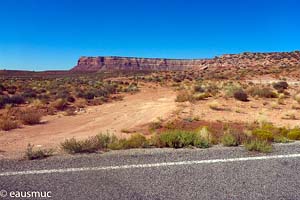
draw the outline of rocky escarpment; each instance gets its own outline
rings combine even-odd
[[[272,67],[277,67],[281,68],[290,67],[300,66],[300,51],[296,51],[292,52],[285,52],[263,53],[251,53],[231,54],[227,54],[217,57],[210,59],[172,59],[150,58],[121,57],[112,56],[106,57],[101,56],[95,57],[80,57],[76,66],[70,70],[74,71],[87,71],[92,72],[109,70],[158,70],[162,71],[175,70],[198,70],[210,68],[249,68],[261,67],[265,68]]]

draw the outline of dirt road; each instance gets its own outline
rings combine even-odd
[[[98,106],[89,107],[86,112],[73,116],[62,116],[64,115],[49,116],[45,117],[42,124],[33,126],[27,126],[20,129],[16,129],[8,132],[0,132],[0,157],[19,157],[21,152],[23,153],[28,143],[45,147],[55,147],[67,138],[83,138],[107,131],[114,133],[120,137],[127,135],[121,132],[122,129],[128,129],[142,125],[156,120],[158,117],[165,118],[176,109],[176,104],[174,100],[177,95],[172,90],[165,88],[154,89],[152,88],[143,88],[140,93],[125,96],[124,101],[118,101]]]

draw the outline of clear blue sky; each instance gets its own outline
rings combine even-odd
[[[114,55],[123,56],[150,57],[183,58],[200,58],[211,57],[225,53],[236,53],[248,51],[257,52],[282,51],[300,50],[300,1],[296,0],[191,0],[58,0],[0,0],[0,68],[11,69],[43,70],[54,69],[68,69],[74,66],[80,56]]]

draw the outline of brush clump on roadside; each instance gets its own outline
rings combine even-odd
[[[161,132],[157,132],[150,138],[146,138],[143,134],[135,133],[127,138],[118,138],[113,134],[106,133],[106,134],[101,133],[95,136],[89,137],[81,140],[73,138],[64,140],[60,146],[62,150],[69,154],[88,153],[105,152],[111,150],[115,150],[139,148],[149,148],[153,147],[162,148],[208,148],[216,144],[221,144],[227,147],[235,147],[240,145],[244,145],[245,149],[249,151],[255,151],[265,153],[272,152],[273,148],[272,142],[281,143],[289,142],[292,140],[300,140],[300,128],[296,127],[292,129],[288,129],[284,127],[276,127],[269,123],[263,123],[259,126],[255,126],[252,130],[244,131],[233,130],[229,128],[222,133],[215,132],[206,127],[202,127],[194,130],[174,129],[168,129]],[[26,152],[27,158],[31,160],[34,159],[38,159],[48,157],[53,154],[49,151],[43,151],[39,149],[35,151],[33,150],[33,146],[29,146]]]

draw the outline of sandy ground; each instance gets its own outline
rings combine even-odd
[[[201,120],[211,121],[234,122],[243,122],[248,123],[259,122],[270,122],[277,126],[283,126],[292,128],[300,125],[300,107],[294,100],[290,99],[285,100],[285,105],[280,105],[276,104],[276,106],[272,105],[277,101],[274,99],[252,99],[248,102],[243,102],[230,98],[231,99],[217,98],[210,98],[210,99],[202,101],[197,102],[193,104],[186,102],[178,105],[178,112],[181,118],[194,118],[196,117]],[[214,110],[209,107],[210,102],[217,102],[220,106],[221,110]],[[296,119],[291,119],[286,116],[291,114],[295,115]],[[296,109],[292,107],[298,105],[299,109]]]
[[[129,134],[121,133],[124,129],[128,130],[135,127],[155,121],[159,118],[165,118],[176,109],[176,105],[175,101],[176,93],[170,89],[164,88],[159,88],[155,89],[151,88],[143,88],[139,93],[132,95],[126,95],[123,100],[97,106],[90,107],[83,113],[73,116],[68,116],[60,115],[43,117],[43,124],[32,126],[26,126],[20,129],[12,130],[8,132],[0,132],[0,158],[11,157],[19,157],[25,150],[28,143],[36,145],[43,145],[41,147],[54,148],[67,138],[83,138],[97,134],[101,132],[111,132],[121,137],[125,137]]]
[[[44,117],[42,124],[33,126],[27,126],[7,132],[0,132],[0,158],[16,158],[21,156],[24,152],[28,143],[48,148],[57,148],[60,143],[66,139],[74,137],[80,139],[95,135],[102,132],[108,132],[113,133],[119,137],[127,137],[133,132],[139,132],[144,133],[146,128],[148,131],[148,124],[160,118],[170,122],[176,118],[187,119],[197,118],[201,120],[210,121],[235,122],[242,122],[251,123],[256,121],[260,122],[264,121],[271,122],[277,126],[282,126],[291,127],[300,126],[300,106],[296,101],[291,98],[284,100],[284,104],[277,104],[275,99],[258,99],[250,98],[250,102],[241,102],[232,98],[226,99],[223,97],[211,98],[193,103],[188,102],[180,103],[175,103],[176,93],[171,88],[161,87],[154,88],[149,86],[144,86],[139,93],[132,95],[126,95],[122,101],[116,101],[98,106],[94,106],[87,108],[86,112],[73,116],[56,115]],[[214,110],[210,108],[210,104],[214,101],[218,102],[221,110]],[[290,119],[286,118],[286,114],[293,114],[297,119]]]

